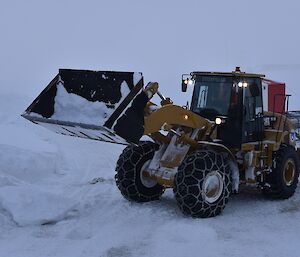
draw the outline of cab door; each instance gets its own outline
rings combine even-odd
[[[223,144],[230,148],[240,148],[242,143],[243,119],[243,89],[238,87],[237,83],[233,82],[232,86],[230,104],[227,117],[224,123],[219,125],[217,131],[217,135],[218,139],[222,140]]]
[[[247,79],[247,87],[243,87],[243,115],[244,119],[243,126],[243,142],[252,142],[259,141],[263,140],[264,127],[263,122],[263,115],[262,92],[262,88],[261,79],[257,78]]]

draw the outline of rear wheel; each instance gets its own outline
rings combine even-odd
[[[155,181],[145,176],[143,172],[148,165],[151,159],[153,158],[157,145],[151,142],[140,142],[139,146],[130,146],[126,147],[120,156],[116,168],[116,173],[115,177],[116,183],[121,193],[126,199],[138,202],[146,202],[154,200],[158,200],[164,192],[164,187],[160,185]]]
[[[174,193],[179,207],[184,214],[197,218],[199,217],[203,218],[212,217],[219,215],[225,207],[231,191],[231,173],[228,161],[222,154],[209,150],[200,150],[186,157],[182,164],[180,166],[174,180]]]
[[[270,186],[269,188],[264,188],[263,193],[267,196],[271,198],[278,199],[286,199],[290,197],[294,194],[297,187],[298,182],[299,170],[299,158],[297,153],[294,148],[289,146],[285,146],[275,153],[274,160],[274,166],[271,173],[267,176],[267,181]]]

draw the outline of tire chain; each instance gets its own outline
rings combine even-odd
[[[137,184],[137,180],[141,180],[135,176],[139,175],[139,170],[144,163],[148,160],[152,158],[154,153],[157,148],[157,145],[151,142],[145,142],[140,142],[139,146],[134,146],[130,145],[124,149],[117,162],[115,179],[117,186],[121,192],[121,193],[126,199],[138,202],[146,202],[160,199],[160,198],[164,191],[163,187],[159,185],[155,185],[153,190],[143,188],[140,184]],[[143,159],[148,158],[145,160]]]
[[[174,191],[178,206],[184,214],[194,217],[200,217],[204,218],[216,216],[224,209],[230,195],[232,186],[231,181],[231,177],[229,164],[226,158],[222,154],[209,150],[202,150],[193,153],[185,158],[183,162],[179,167],[178,172],[175,177],[174,185]],[[206,175],[212,170],[218,170],[225,181],[223,191],[219,199],[213,203],[209,203],[204,200],[202,192],[202,185]]]

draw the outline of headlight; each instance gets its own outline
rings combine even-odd
[[[244,88],[248,87],[248,83],[246,82],[239,82],[238,85],[238,87],[242,88],[243,86]]]
[[[222,119],[218,117],[215,119],[215,123],[218,125],[220,125],[222,123]]]

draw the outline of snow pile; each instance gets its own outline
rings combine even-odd
[[[60,220],[67,218],[72,209],[74,209],[74,204],[72,200],[60,195],[45,191],[38,187],[31,185],[26,185],[24,186],[8,186],[0,187],[0,201],[2,206],[6,211],[10,213],[13,219],[19,226],[32,225],[38,225],[50,223],[54,223]]]
[[[35,151],[27,149],[27,150],[17,147],[13,146],[1,145],[0,143],[0,162],[1,164],[0,169],[0,173],[4,174],[8,176],[16,178],[26,182],[33,183],[42,179],[45,179],[51,175],[56,169],[56,161],[57,157],[56,153],[47,152],[39,153]],[[1,186],[1,180],[0,183]]]
[[[51,119],[81,123],[97,125],[103,125],[118,106],[126,97],[129,94],[130,90],[126,82],[127,81],[123,81],[120,88],[121,92],[121,97],[118,103],[111,105],[110,103],[98,102],[100,101],[92,102],[82,97],[72,93],[68,93],[61,82],[57,84],[57,93],[55,98],[54,113],[51,117]]]
[[[99,125],[103,125],[108,118],[113,113],[114,109],[108,108],[106,104],[102,102],[91,102],[84,98],[75,94],[69,93],[67,92],[62,83],[58,83],[57,88],[57,93],[55,98],[54,113],[51,118],[54,119],[64,121],[68,121],[82,123]]]
[[[47,184],[55,174],[58,174],[57,168],[58,162],[57,163],[58,155],[49,147],[48,151],[42,151],[43,142],[40,142],[41,147],[40,152],[35,150],[34,147],[27,146],[32,149],[25,149],[26,145],[21,148],[17,146],[7,145],[0,144],[0,208],[6,211],[3,213],[19,226],[45,224],[43,223],[55,222],[66,217],[74,205],[74,202],[61,195],[56,194],[53,190],[48,191],[43,189],[43,186],[39,186],[45,180]]]

